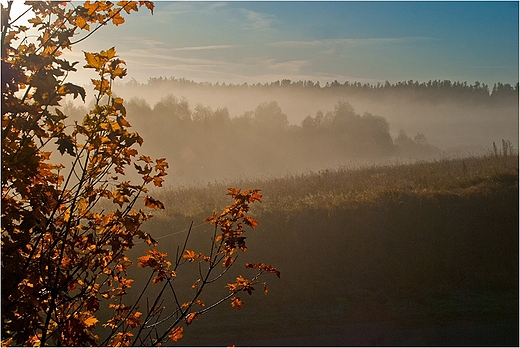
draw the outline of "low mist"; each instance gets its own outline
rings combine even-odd
[[[496,84],[490,92],[486,85],[431,81],[427,83],[410,82],[373,86],[354,83],[320,85],[312,82],[293,82],[285,80],[262,85],[234,85],[197,83],[181,79],[159,79],[149,79],[148,84],[140,84],[134,81],[114,87],[116,93],[125,98],[129,121],[146,141],[141,152],[156,157],[166,157],[170,165],[168,184],[197,184],[244,177],[278,176],[288,173],[316,171],[332,167],[362,165],[483,153],[504,139],[518,145],[518,86]]]

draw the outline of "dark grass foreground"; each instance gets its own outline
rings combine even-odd
[[[269,294],[244,297],[245,306],[240,312],[225,306],[203,317],[185,332],[182,345],[312,346],[381,345],[441,346],[518,346],[519,223],[518,156],[499,155],[348,170],[336,170],[304,175],[232,184],[236,187],[262,189],[264,203],[253,209],[260,224],[248,241],[251,251],[240,257],[244,261],[260,259],[276,266],[282,273],[281,279],[271,280]],[[213,200],[225,193],[226,184],[197,188],[171,190],[162,200],[169,208],[148,225],[148,229],[156,236],[165,236],[193,220],[197,223],[221,203]],[[176,236],[158,240],[162,243],[173,243]],[[197,232],[202,235],[208,227],[200,226]],[[194,246],[198,242],[194,230]]]

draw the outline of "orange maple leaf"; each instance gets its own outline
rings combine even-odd
[[[232,297],[231,300],[231,305],[232,307],[236,307],[239,311],[242,307],[243,303],[240,299],[241,298],[236,297]]]
[[[258,222],[253,218],[249,216],[245,216],[244,219],[245,224],[249,225],[252,229],[255,229],[258,224]]]
[[[90,28],[87,22],[84,17],[80,16],[79,15],[76,19],[76,26],[82,29],[89,31],[90,29]]]
[[[87,327],[91,327],[93,326],[99,321],[95,316],[91,315],[83,321],[84,323]]]
[[[139,319],[141,317],[142,313],[140,312],[135,312],[134,314],[128,317],[126,321],[129,326],[133,328],[134,328],[140,325],[141,323]]]
[[[195,260],[195,252],[190,250],[185,250],[185,254],[182,257],[189,260],[189,262],[194,262]]]
[[[153,16],[154,5],[155,6],[153,2],[151,1],[139,1],[139,5],[142,6],[144,4],[151,12]]]
[[[187,324],[191,324],[193,320],[198,320],[198,314],[195,312],[191,312],[193,313],[188,314],[185,319]]]
[[[152,159],[148,156],[147,156],[141,155],[143,156],[140,156],[139,160],[141,160],[145,162],[146,163],[152,163]]]
[[[137,2],[135,1],[120,1],[116,4],[119,6],[122,6],[125,11],[126,11],[128,15],[132,10],[137,11],[138,11]]]
[[[112,18],[112,23],[117,26],[124,23],[125,21],[125,20],[121,15],[120,13],[115,13]]]
[[[183,327],[181,326],[177,327],[175,327],[173,328],[168,336],[169,338],[175,342],[176,342],[182,338],[183,336]]]
[[[254,203],[255,200],[259,200],[257,201],[262,202],[262,195],[257,192],[259,191],[255,190],[255,192],[251,195],[250,202],[253,203]]]
[[[162,187],[162,183],[164,182],[164,179],[160,178],[162,177],[156,176],[154,178],[153,176],[153,181],[154,185],[158,187]]]
[[[145,256],[140,256],[138,259],[138,267],[143,267],[141,268],[148,267],[154,267],[157,265],[157,261],[153,256],[149,255],[143,255]]]
[[[156,163],[155,167],[154,167],[156,171],[162,172],[166,171],[164,170],[169,167],[168,163],[164,160],[167,158],[159,158],[161,159],[156,159]]]
[[[153,209],[164,209],[164,204],[158,200],[156,200],[151,197],[147,196],[146,198],[145,196],[144,202],[146,206],[147,207]]]

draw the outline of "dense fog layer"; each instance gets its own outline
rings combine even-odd
[[[125,98],[129,121],[145,140],[142,152],[158,157],[166,157],[170,164],[170,183],[198,183],[247,176],[281,175],[290,172],[315,171],[340,165],[352,165],[474,153],[484,151],[504,139],[518,145],[518,86],[496,84],[491,90],[487,85],[431,81],[427,83],[408,82],[375,86],[345,83],[335,83],[324,86],[311,82],[292,82],[287,80],[261,85],[238,85],[200,84],[181,79],[161,79],[149,79],[148,84],[139,84],[134,81],[115,87],[116,93]]]

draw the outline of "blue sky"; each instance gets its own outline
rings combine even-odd
[[[518,82],[519,23],[518,2],[323,2],[179,2],[157,1],[154,16],[144,9],[127,17],[127,23],[121,26],[104,28],[75,50],[78,58],[82,50],[101,50],[115,45],[120,57],[128,62],[129,76],[145,83],[148,77],[175,77],[204,82],[261,83],[285,79],[319,81],[323,83],[334,80],[366,82],[416,80],[421,82],[435,79],[486,83],[492,86],[494,82],[513,83]]]

